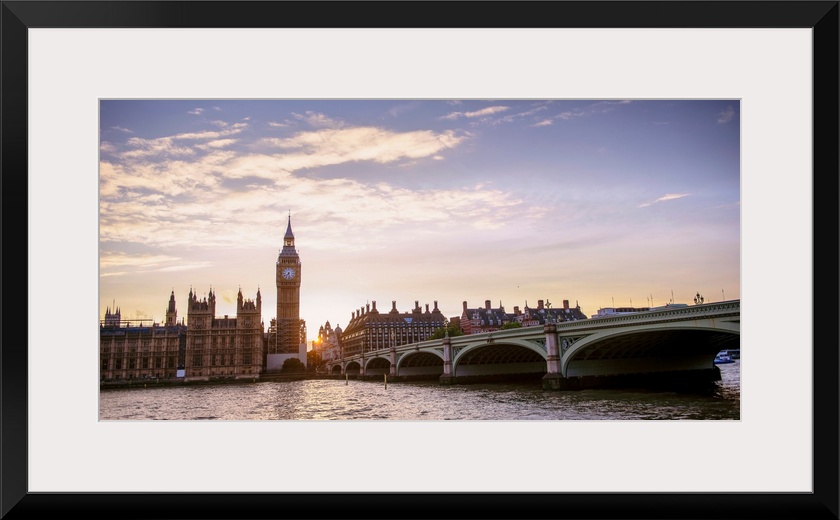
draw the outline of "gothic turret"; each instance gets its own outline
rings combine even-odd
[[[177,321],[177,314],[175,298],[173,289],[171,294],[167,310],[166,311],[166,317],[165,326],[175,326]]]

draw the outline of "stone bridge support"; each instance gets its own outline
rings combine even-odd
[[[546,345],[547,356],[546,360],[547,366],[547,372],[542,381],[542,388],[548,390],[558,390],[563,388],[565,379],[561,372],[560,355],[557,337],[557,328],[556,324],[548,323],[544,325],[544,332],[546,336]]]
[[[452,351],[450,338],[448,334],[442,339],[443,347],[443,354],[444,360],[443,369],[443,373],[440,377],[440,384],[453,384],[455,379],[454,375],[452,372]]]
[[[396,376],[396,350],[394,346],[389,347],[390,369],[390,376],[395,379]]]

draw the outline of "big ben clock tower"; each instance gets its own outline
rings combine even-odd
[[[290,214],[284,238],[283,247],[278,256],[276,265],[277,307],[277,328],[279,353],[298,354],[300,346],[300,303],[301,263],[294,244],[294,236],[291,226]]]

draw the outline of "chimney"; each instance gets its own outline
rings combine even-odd
[[[415,300],[415,305],[414,310],[419,311],[420,309],[419,305],[419,301]]]
[[[376,301],[372,301],[372,307],[374,312],[376,312]]]
[[[366,313],[369,313],[370,311],[370,305],[368,302],[366,305]]]
[[[431,312],[429,310],[429,304],[425,304],[425,312],[427,313]]]
[[[488,310],[492,309],[491,308],[491,301],[489,300],[485,300],[485,308]]]
[[[438,302],[436,301],[434,301],[434,309],[432,310],[439,310],[438,307]]]
[[[544,300],[538,300],[538,305],[537,309],[540,310],[542,310],[544,307]]]
[[[396,306],[396,301],[392,301],[392,311],[396,312],[397,311]]]
[[[567,300],[563,300],[563,308],[566,310],[570,309],[569,308],[569,301]]]
[[[521,314],[519,306],[514,306],[514,314],[518,316],[519,315]]]
[[[463,301],[463,310],[465,313],[468,309],[468,306],[467,301]]]

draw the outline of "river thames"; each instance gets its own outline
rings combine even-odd
[[[275,420],[283,421],[356,420],[368,421],[385,420],[407,421],[484,420],[740,420],[740,359],[733,363],[719,365],[722,379],[702,389],[674,391],[635,388],[617,389],[594,389],[575,391],[544,391],[539,381],[514,383],[456,385],[444,386],[435,381],[401,382],[325,379],[228,385],[204,385],[158,388],[114,389],[100,391],[99,420],[225,420],[242,421]]]

